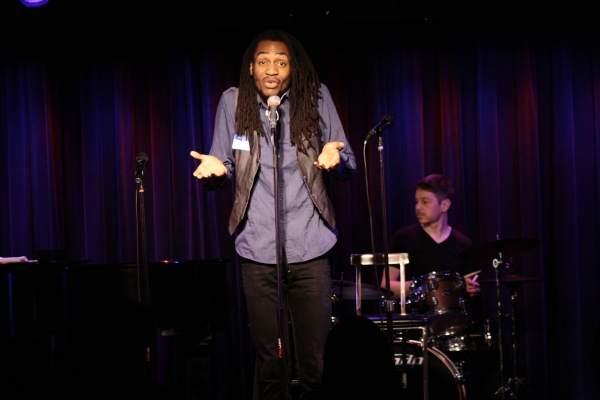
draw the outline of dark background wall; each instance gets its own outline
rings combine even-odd
[[[541,247],[511,260],[518,273],[538,279],[518,286],[519,367],[531,398],[592,399],[597,389],[598,298],[596,281],[599,262],[599,189],[600,54],[598,44],[597,7],[571,2],[463,4],[459,2],[373,2],[357,5],[328,2],[287,2],[264,6],[238,2],[199,5],[191,1],[169,3],[53,1],[39,9],[26,9],[18,1],[4,2],[0,8],[0,186],[5,190],[0,206],[0,256],[26,256],[34,260],[39,249],[67,249],[70,259],[104,263],[136,261],[134,156],[143,150],[150,158],[145,174],[149,260],[228,258],[226,302],[234,329],[224,366],[239,384],[222,389],[222,393],[246,393],[251,361],[235,362],[250,355],[240,279],[233,242],[225,230],[234,190],[207,193],[191,175],[196,163],[189,156],[189,150],[209,151],[216,106],[221,92],[237,83],[242,53],[254,34],[269,28],[282,28],[298,36],[313,59],[322,81],[330,88],[360,168],[354,181],[329,183],[341,233],[331,257],[333,278],[353,276],[349,254],[372,252],[365,176],[369,179],[376,251],[383,251],[382,224],[387,224],[389,234],[414,221],[412,184],[428,173],[444,173],[454,182],[457,194],[450,213],[450,224],[479,243],[501,238],[526,237],[541,239]],[[384,134],[387,221],[381,221],[378,156],[374,140],[367,145],[365,170],[362,140],[384,113],[395,116],[395,125]],[[484,315],[495,317],[495,288],[485,281],[481,301]],[[494,272],[490,259],[481,263],[483,281],[492,280]]]

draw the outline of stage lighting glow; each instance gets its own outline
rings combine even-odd
[[[27,7],[33,8],[34,7],[39,7],[44,5],[48,3],[49,0],[20,0],[22,4],[26,6]]]

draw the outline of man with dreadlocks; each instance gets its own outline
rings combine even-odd
[[[193,174],[199,179],[208,179],[208,189],[222,188],[236,171],[236,186],[235,199],[229,223],[230,234],[238,232],[235,242],[237,253],[242,257],[242,273],[252,335],[257,355],[256,375],[260,383],[255,388],[255,396],[264,399],[281,399],[278,351],[278,289],[276,259],[277,250],[275,226],[273,149],[266,100],[274,94],[282,98],[279,108],[279,185],[281,259],[284,274],[282,278],[287,310],[292,322],[298,378],[305,399],[320,386],[325,342],[331,324],[330,268],[326,255],[337,240],[334,211],[323,184],[324,174],[328,173],[339,179],[349,179],[356,172],[356,162],[347,140],[328,89],[321,84],[310,59],[297,39],[285,32],[267,31],[257,36],[246,50],[242,62],[239,89],[231,88],[224,92],[218,105],[213,142],[209,156],[192,151],[192,156],[202,162]]]

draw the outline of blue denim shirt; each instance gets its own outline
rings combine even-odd
[[[306,261],[325,254],[337,241],[337,231],[331,227],[322,219],[309,196],[308,191],[300,174],[296,157],[296,149],[290,141],[289,116],[289,100],[284,94],[279,109],[280,117],[279,124],[280,150],[279,191],[281,196],[280,223],[281,232],[280,236],[288,262],[293,263]],[[261,263],[274,264],[276,260],[274,192],[273,149],[270,138],[260,137],[261,154],[258,174],[247,209],[245,222],[235,241],[237,253],[242,257]],[[339,179],[347,179],[355,174],[356,168],[356,161],[345,135],[328,89],[322,84],[321,93],[323,98],[319,100],[319,112],[322,118],[321,126],[323,144],[334,141],[344,142],[345,146],[340,152],[341,164],[332,174]],[[231,177],[235,166],[232,148],[234,139],[235,121],[235,88],[231,88],[222,95],[217,111],[215,126],[215,132],[210,154],[220,159],[227,169],[227,178]],[[257,103],[265,130],[269,135],[270,131],[269,120],[265,113],[266,106],[257,95]]]

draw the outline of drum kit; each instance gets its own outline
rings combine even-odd
[[[495,279],[480,281],[484,283],[495,283],[497,300],[497,318],[485,320],[475,324],[468,315],[465,278],[481,272],[479,271],[463,276],[457,273],[446,271],[434,271],[413,279],[406,301],[406,310],[411,314],[427,316],[427,334],[417,338],[413,337],[399,325],[394,325],[394,350],[397,367],[406,371],[409,367],[408,384],[403,386],[403,398],[457,399],[464,400],[469,392],[469,398],[506,398],[517,399],[524,390],[522,378],[517,377],[517,343],[515,312],[515,302],[518,284],[542,280],[540,278],[524,277],[511,273],[501,278],[499,266],[505,264],[502,258],[519,256],[540,246],[540,240],[527,238],[513,238],[493,241],[476,245],[459,255],[469,262],[481,262],[493,260]],[[333,281],[333,299],[357,299],[354,281]],[[358,300],[381,300],[387,294],[376,286],[363,284],[359,283],[363,291]],[[513,363],[512,373],[505,382],[505,355],[503,345],[505,341],[511,343]],[[503,314],[502,297],[502,285],[511,289],[511,314]],[[511,316],[510,340],[505,339],[503,328],[505,316]],[[385,315],[368,316],[384,330]],[[423,348],[427,348],[427,375],[423,375]],[[482,370],[497,371],[492,375],[481,376]],[[429,390],[424,390],[421,383],[429,381]],[[495,370],[490,363],[498,362],[499,369]],[[429,342],[427,346],[422,345],[423,336]],[[482,389],[482,385],[493,386]],[[479,379],[483,382],[472,382]]]

